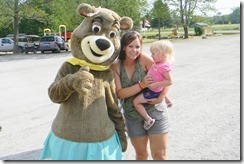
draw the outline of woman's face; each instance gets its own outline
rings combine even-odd
[[[136,39],[132,41],[129,45],[125,46],[124,49],[126,55],[126,59],[130,59],[135,60],[139,55],[141,51],[141,46],[140,41],[137,37]]]

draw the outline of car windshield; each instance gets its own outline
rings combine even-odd
[[[40,41],[40,37],[36,35],[28,35],[27,38],[28,42],[32,43],[35,42],[39,42]]]
[[[41,42],[50,41],[54,41],[54,37],[43,37],[41,40]]]
[[[11,39],[4,39],[6,38],[2,39],[2,43],[8,43],[9,44],[13,43],[13,40]]]

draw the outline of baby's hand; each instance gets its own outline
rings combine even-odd
[[[157,88],[156,83],[152,83],[148,85],[148,88],[151,90],[153,90]]]

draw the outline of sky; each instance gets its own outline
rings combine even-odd
[[[216,0],[218,1],[214,4],[216,9],[219,11],[217,12],[221,12],[221,15],[224,15],[232,13],[232,8],[239,7],[240,7],[240,3],[244,1],[244,0]],[[156,0],[148,0],[149,4],[151,4]],[[210,15],[214,15],[217,13],[214,13]]]
[[[222,15],[224,15],[232,13],[232,8],[239,7],[240,7],[240,2],[242,1],[238,0],[217,0],[217,2],[215,4],[216,9],[220,12],[221,12]]]

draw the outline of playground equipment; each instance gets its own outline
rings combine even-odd
[[[67,41],[71,36],[72,32],[67,32],[66,27],[65,25],[59,25],[59,32],[57,33],[51,33],[51,29],[47,28],[44,29],[44,36],[48,35],[52,35],[63,36],[65,41]],[[61,29],[64,29],[64,32],[62,32],[63,30]]]
[[[67,35],[66,26],[64,25],[60,25],[59,28],[59,36],[62,36],[61,31],[62,28],[64,28],[64,40],[67,41]]]
[[[48,34],[51,35],[51,30],[49,28],[45,28],[44,31],[44,35],[45,37],[47,35],[46,31],[50,33]]]

